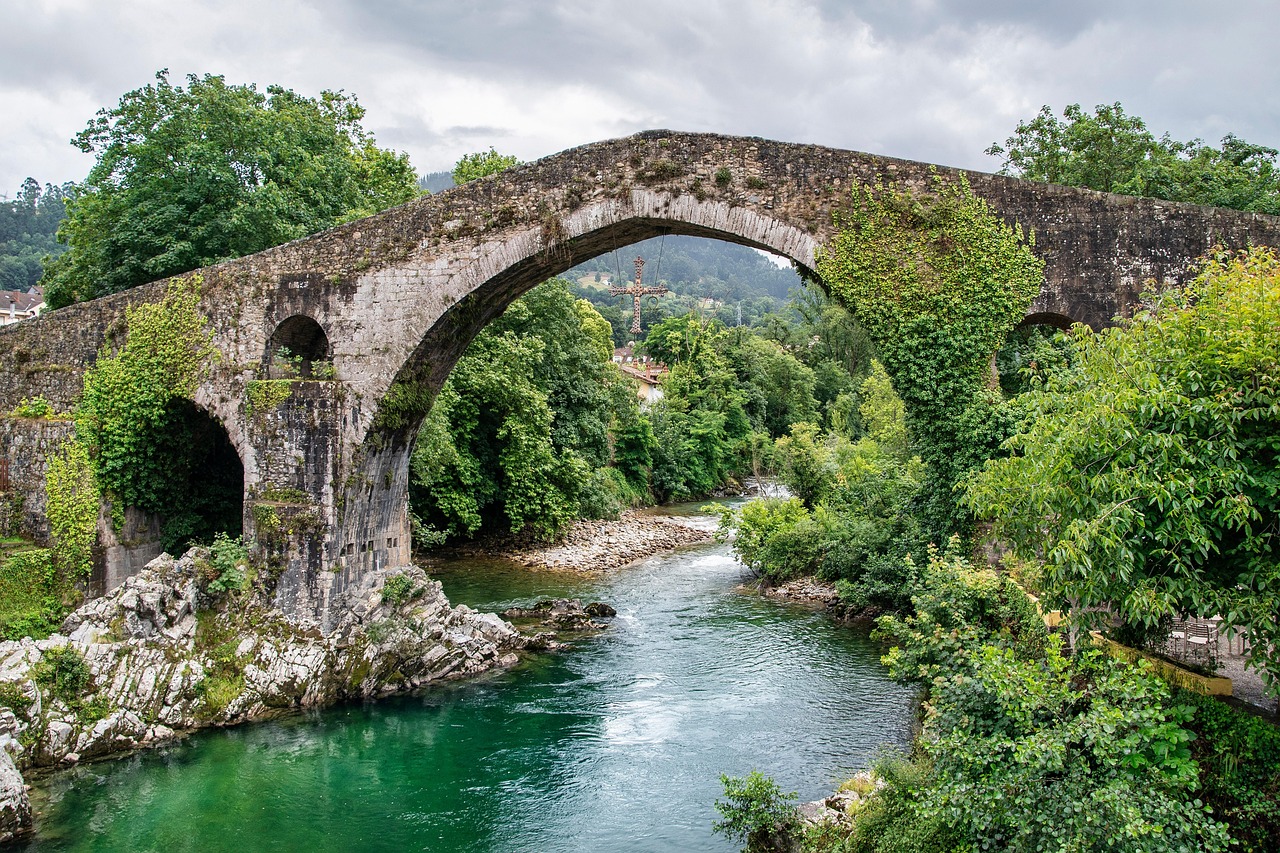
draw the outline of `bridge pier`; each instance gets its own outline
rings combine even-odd
[[[267,380],[249,384],[246,394],[247,427],[254,457],[246,483],[244,533],[269,571],[278,574],[275,603],[285,612],[303,619],[317,619],[328,629],[332,602],[370,571],[411,562],[411,529],[408,521],[407,492],[410,448],[405,445],[357,454],[344,460],[343,432],[353,418],[347,407],[349,388],[338,380]]]

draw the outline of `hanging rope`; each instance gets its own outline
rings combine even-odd
[[[659,283],[660,279],[660,274],[666,233],[665,232],[661,235],[660,242],[660,248],[658,261],[653,279],[652,279],[655,285]]]
[[[615,263],[615,278],[613,284],[617,285],[621,280],[620,264],[618,252],[617,236],[614,237],[613,255]]]

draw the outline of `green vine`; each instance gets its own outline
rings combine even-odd
[[[934,173],[927,192],[884,185],[855,190],[850,209],[836,217],[838,233],[819,254],[816,269],[833,294],[853,310],[876,346],[906,409],[907,426],[930,472],[925,520],[930,535],[940,542],[969,525],[968,516],[958,507],[952,490],[960,478],[994,451],[1008,429],[997,406],[998,392],[986,394],[990,360],[1009,332],[1021,319],[1043,282],[1043,262],[1033,254],[1034,236],[1002,222],[982,199],[975,197],[966,179],[948,180]]]
[[[117,355],[102,350],[96,363],[85,372],[84,390],[76,415],[77,439],[87,447],[102,488],[123,506],[135,506],[159,515],[168,508],[169,484],[173,475],[163,455],[154,451],[170,418],[170,405],[179,398],[190,399],[204,371],[217,355],[211,344],[212,335],[198,309],[201,277],[172,280],[162,301],[132,306],[125,312],[128,331],[125,344]]]
[[[46,476],[46,512],[50,525],[54,563],[58,571],[70,579],[87,578],[92,571],[92,548],[96,541],[98,517],[101,495],[88,453],[81,443],[69,439],[49,458]]]
[[[276,409],[290,397],[294,379],[278,379],[276,380],[254,380],[247,383],[246,390],[247,410],[249,414],[262,413]]]

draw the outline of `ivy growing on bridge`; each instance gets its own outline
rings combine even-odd
[[[239,530],[239,501],[242,482],[219,482],[218,440],[212,422],[190,402],[203,373],[219,358],[199,307],[201,277],[172,280],[162,301],[134,306],[126,310],[127,338],[118,353],[103,352],[85,374],[83,394],[76,411],[76,440],[82,445],[103,492],[110,498],[117,527],[123,522],[123,507],[131,506],[162,517],[165,548],[174,552],[193,540],[208,540],[216,530]],[[203,481],[199,489],[193,488],[192,475],[199,472]]]
[[[101,497],[97,479],[84,446],[75,440],[67,440],[49,460],[46,475],[46,514],[49,520],[52,543],[51,554],[58,573],[64,578],[73,582],[88,577],[92,569],[92,548],[96,540],[97,522]]]
[[[958,507],[953,490],[960,478],[994,452],[1009,430],[997,391],[987,391],[990,360],[1027,309],[1042,284],[1044,263],[1033,254],[1034,235],[1004,223],[973,193],[966,179],[950,180],[935,174],[926,190],[884,185],[855,189],[851,207],[836,216],[837,234],[819,253],[816,269],[832,293],[853,311],[870,336],[905,405],[907,426],[930,472],[925,489],[924,519],[930,537],[939,542],[968,525],[968,515]]]

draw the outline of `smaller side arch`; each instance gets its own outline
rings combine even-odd
[[[1060,313],[1044,311],[1029,314],[1018,324],[1017,329],[1022,329],[1033,326],[1048,326],[1063,331],[1069,331],[1076,321]]]
[[[315,377],[317,366],[332,361],[332,348],[324,328],[312,317],[300,314],[287,317],[277,325],[268,341],[263,363],[264,376],[271,379],[294,378],[310,379]]]

